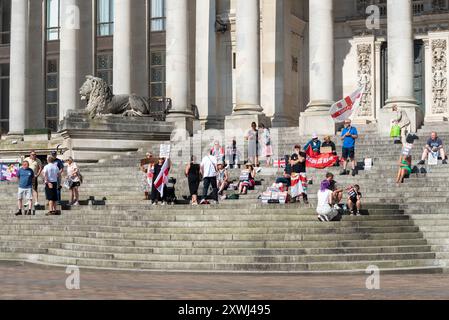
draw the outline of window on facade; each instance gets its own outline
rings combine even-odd
[[[46,116],[45,114],[46,124],[47,128],[57,131],[58,127],[59,112],[58,111],[58,97],[59,93],[58,86],[58,59],[48,59],[46,67]]]
[[[9,132],[9,88],[10,84],[9,79],[10,69],[9,64],[0,64],[0,134],[5,134]]]
[[[60,0],[46,0],[46,36],[48,41],[59,40],[60,26]]]
[[[11,0],[2,0],[0,3],[0,45],[10,44],[10,37],[11,15]]]
[[[96,73],[97,77],[101,78],[105,81],[111,86],[113,85],[113,54],[111,53],[99,53],[97,56],[97,64],[96,62],[97,69]]]
[[[113,35],[114,27],[114,0],[97,0],[97,36],[109,36]]]
[[[165,97],[165,51],[154,51],[150,53],[150,96],[153,98],[158,98]]]
[[[151,0],[151,11],[150,15],[151,19],[151,31],[154,32],[158,32],[165,31],[165,0]]]

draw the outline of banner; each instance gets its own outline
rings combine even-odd
[[[20,166],[19,164],[9,164],[1,163],[0,166],[0,181],[11,181],[16,178],[17,178],[18,171]]]
[[[318,154],[314,152],[313,151],[311,147],[309,146],[306,153],[306,166],[310,168],[324,169],[330,167],[334,166],[337,162],[339,157],[331,153],[329,154]]]
[[[301,173],[301,174],[294,173],[291,177],[291,197],[294,198],[307,193],[307,186],[308,182],[307,177],[305,173]]]
[[[361,87],[349,96],[337,102],[331,107],[330,112],[331,116],[336,123],[340,123],[351,118],[351,117],[359,107],[362,96],[364,91],[364,87]]]

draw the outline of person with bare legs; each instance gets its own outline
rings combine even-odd
[[[26,215],[32,215],[32,209],[33,195],[32,191],[34,174],[33,170],[29,168],[29,164],[28,161],[23,161],[21,167],[18,172],[17,176],[19,181],[18,196],[18,211],[15,216]],[[23,212],[23,202],[24,200],[28,201],[28,210],[25,212]]]

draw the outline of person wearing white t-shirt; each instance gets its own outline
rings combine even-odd
[[[317,195],[318,197],[318,202],[317,209],[318,219],[323,222],[326,221],[328,222],[333,220],[337,216],[338,212],[332,205],[333,203],[333,193],[330,189],[330,183],[328,180],[324,180],[321,184],[320,190],[319,190]]]
[[[55,160],[52,156],[48,156],[47,159],[48,164],[44,167],[43,171],[45,184],[45,191],[46,197],[49,203],[49,211],[46,215],[58,215],[59,213],[56,208],[56,203],[58,200],[57,190],[58,184],[58,180],[60,176],[60,170],[56,164]]]
[[[218,202],[218,196],[217,175],[218,171],[217,166],[217,158],[213,156],[211,151],[209,155],[204,157],[201,164],[200,169],[203,179],[203,183],[204,189],[203,194],[203,198],[201,202],[202,204],[206,203],[206,202],[209,197],[208,195],[209,187],[212,186],[212,192],[210,198]]]

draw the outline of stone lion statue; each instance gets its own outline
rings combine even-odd
[[[145,98],[134,95],[114,95],[110,87],[103,79],[89,75],[88,75],[85,82],[80,89],[80,93],[82,100],[86,100],[87,104],[86,111],[91,119],[92,119],[106,115],[121,115],[131,117],[140,117],[145,115],[149,115],[150,111],[149,104]]]

